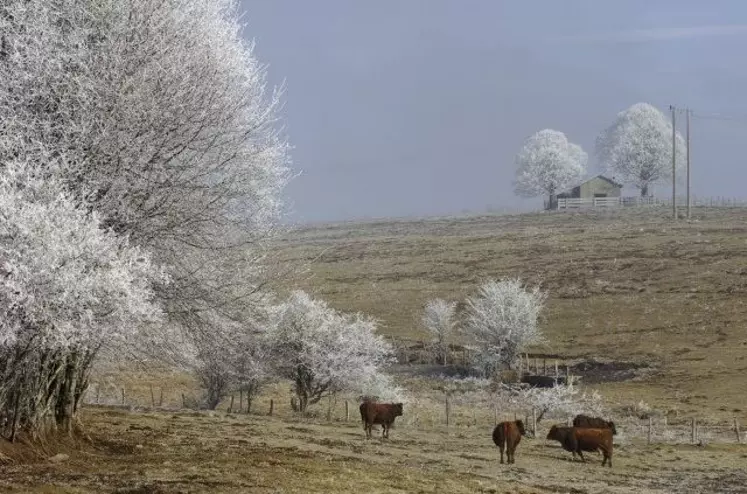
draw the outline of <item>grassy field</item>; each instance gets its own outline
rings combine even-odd
[[[3,465],[0,488],[4,492],[79,493],[198,493],[202,492],[303,493],[314,492],[335,493],[536,493],[563,492],[582,493],[742,493],[747,482],[747,446],[713,445],[702,447],[683,445],[645,445],[635,441],[616,446],[613,469],[601,467],[600,454],[587,454],[588,464],[570,461],[570,454],[544,439],[524,439],[520,444],[514,465],[499,465],[497,451],[490,439],[490,429],[458,427],[422,430],[416,427],[393,428],[389,441],[377,437],[367,441],[358,422],[324,424],[308,419],[203,413],[132,412],[89,407],[84,416],[93,444],[81,443],[74,448],[60,444],[70,456],[58,462],[45,460]]]
[[[550,295],[541,326],[549,341],[536,352],[553,354],[572,361],[595,359],[636,363],[645,367],[639,379],[599,384],[600,391],[617,403],[641,400],[676,414],[692,413],[725,419],[737,414],[747,421],[747,323],[747,212],[743,209],[694,209],[693,221],[672,223],[669,210],[634,210],[615,212],[538,214],[328,225],[301,230],[288,237],[279,247],[285,262],[309,266],[308,271],[291,285],[321,296],[339,309],[365,312],[380,319],[382,333],[416,339],[425,336],[419,322],[424,303],[433,296],[462,301],[485,278],[519,276],[531,284],[540,284]]]
[[[557,213],[323,225],[297,230],[277,243],[282,264],[306,269],[294,279],[285,281],[281,289],[303,288],[345,311],[363,311],[380,319],[382,332],[395,338],[420,339],[424,336],[419,320],[424,303],[433,296],[462,301],[484,278],[518,276],[549,291],[548,305],[541,324],[548,343],[531,351],[575,364],[577,370],[594,359],[633,369],[622,377],[593,371],[583,374],[586,388],[600,391],[622,432],[616,439],[615,468],[602,470],[600,455],[590,455],[590,464],[571,463],[568,453],[542,438],[554,418],[541,422],[538,438],[522,441],[515,466],[500,465],[489,435],[495,420],[492,404],[455,401],[450,428],[444,426],[442,397],[417,366],[392,369],[412,396],[389,441],[365,440],[353,396],[349,398],[351,420],[345,421],[341,400],[332,409],[330,420],[324,417],[329,403],[318,404],[306,418],[289,411],[287,384],[272,385],[255,405],[255,415],[226,414],[227,402],[215,414],[179,410],[183,400],[194,403],[199,391],[188,376],[133,373],[96,377],[90,394],[101,385],[101,402],[116,403],[124,385],[127,403],[148,407],[165,390],[164,405],[173,411],[129,410],[88,406],[82,420],[92,441],[65,441],[41,447],[3,445],[0,490],[12,492],[105,492],[150,493],[193,492],[493,492],[658,493],[745,492],[747,446],[735,444],[727,426],[722,436],[711,434],[701,446],[687,444],[687,422],[691,416],[707,424],[727,424],[735,418],[747,426],[747,306],[747,210],[696,209],[692,222],[672,223],[664,210],[645,210],[575,214]],[[681,424],[681,436],[648,445],[634,411],[643,401],[653,410],[657,423]],[[47,459],[60,451],[70,455],[56,464]],[[274,399],[274,416],[267,417],[269,399]]]

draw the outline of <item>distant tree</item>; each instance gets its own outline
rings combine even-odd
[[[526,197],[535,197],[539,195],[548,195],[550,199],[550,208],[554,204],[557,193],[580,182],[585,175],[588,156],[580,146],[569,142],[563,133],[555,130],[546,129],[540,131],[529,137],[516,157],[517,169],[515,183],[515,194]]]
[[[641,196],[648,196],[651,185],[660,180],[671,179],[672,165],[672,122],[658,109],[647,103],[638,103],[619,113],[611,126],[601,133],[596,142],[596,153],[599,163],[609,172],[627,184],[632,185],[641,190]],[[685,143],[681,135],[677,132],[676,137],[677,157],[677,167],[681,166],[685,157]]]
[[[537,288],[527,289],[519,279],[509,279],[500,281],[490,280],[480,287],[477,294],[467,299],[467,313],[464,331],[478,350],[477,362],[485,374],[490,374],[501,366],[513,368],[521,352],[529,345],[544,341],[537,325],[539,315],[544,305],[546,294]]]
[[[342,314],[329,307],[325,302],[313,299],[303,291],[295,291],[289,298],[274,309],[267,335],[272,345],[272,360],[276,375],[291,381],[296,398],[298,410],[302,412],[325,396],[344,390],[360,391],[362,383],[369,383],[385,363],[391,362],[392,348],[382,337],[375,334],[376,321],[359,314]]]
[[[438,363],[445,366],[449,345],[449,341],[455,331],[456,325],[456,303],[447,301],[440,299],[432,299],[426,304],[422,320],[423,324],[431,336],[431,347]]]

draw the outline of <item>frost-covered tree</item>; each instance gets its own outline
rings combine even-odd
[[[55,426],[70,431],[82,396],[88,385],[89,374],[100,349],[137,336],[143,323],[158,321],[161,315],[151,288],[152,282],[166,282],[164,274],[151,263],[150,256],[142,249],[130,245],[127,239],[103,229],[99,215],[91,212],[65,189],[59,180],[45,176],[51,165],[5,159],[0,175],[0,360],[0,421],[6,435],[12,439],[20,429],[39,436]]]
[[[49,157],[66,156],[63,166],[55,171],[78,200],[86,199],[90,208],[97,211],[106,227],[153,252],[155,262],[168,268],[173,283],[154,287],[173,327],[186,331],[181,339],[193,345],[210,342],[210,336],[221,329],[212,326],[213,321],[241,319],[248,300],[273,276],[265,242],[276,232],[283,206],[279,196],[289,177],[289,148],[277,124],[281,93],[267,87],[265,67],[254,57],[253,46],[242,39],[236,0],[110,0],[59,2],[40,0],[7,0],[0,5],[0,142],[0,167],[10,158],[44,165]]]
[[[564,133],[554,130],[546,129],[538,132],[529,137],[516,157],[517,170],[514,185],[516,194],[525,197],[535,197],[539,195],[548,195],[550,200],[549,207],[554,204],[556,195],[561,191],[575,185],[581,181],[585,175],[588,156],[581,147],[568,141]]]
[[[479,365],[487,375],[503,366],[513,368],[519,355],[528,345],[540,343],[543,339],[537,323],[547,295],[537,287],[528,290],[520,279],[509,279],[500,281],[490,280],[481,285],[477,293],[467,299],[465,330],[466,335],[477,349]]]
[[[611,126],[601,133],[596,142],[596,155],[601,166],[623,182],[634,186],[641,190],[641,196],[648,196],[652,185],[661,180],[672,179],[672,122],[660,111],[648,103],[638,103],[619,113]],[[676,133],[677,168],[681,167],[685,157],[685,142],[680,134]]]
[[[553,414],[561,416],[574,416],[581,413],[599,415],[603,412],[603,404],[601,395],[596,391],[589,393],[584,392],[572,383],[568,383],[548,388],[530,388],[514,392],[518,395],[517,404],[527,408],[533,408],[537,410],[536,420],[538,424],[547,414]]]
[[[456,315],[456,302],[448,302],[442,299],[434,299],[427,302],[422,319],[422,323],[431,336],[431,347],[438,363],[442,365],[446,365],[446,360],[448,353],[450,340],[457,326]]]
[[[376,321],[359,314],[342,314],[329,307],[325,302],[313,299],[305,292],[297,291],[292,293],[286,301],[275,308],[267,334],[273,346],[273,364],[277,375],[290,380],[297,398],[299,411],[305,411],[309,405],[316,403],[326,395],[345,390],[359,390],[362,383],[370,381],[392,357],[392,348],[382,337],[375,334]]]

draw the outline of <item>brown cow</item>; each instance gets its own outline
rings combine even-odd
[[[389,438],[389,430],[394,422],[395,418],[403,414],[403,407],[402,403],[390,404],[376,403],[368,401],[364,401],[360,406],[360,412],[367,438],[372,437],[372,426],[375,424],[382,424],[382,438]]]
[[[580,456],[582,461],[586,462],[582,452],[587,451],[591,452],[599,450],[604,456],[602,466],[609,462],[609,467],[612,468],[612,456],[613,450],[612,431],[606,428],[602,429],[567,427],[560,427],[554,424],[547,435],[547,439],[559,441],[564,449],[573,453],[574,461],[577,453]]]
[[[573,426],[580,428],[592,428],[603,429],[607,428],[611,430],[613,435],[616,435],[616,428],[614,422],[605,420],[601,418],[588,416],[583,414],[578,414],[573,420]]]
[[[515,463],[515,451],[521,439],[521,436],[526,436],[526,431],[522,420],[508,421],[500,423],[495,427],[492,436],[494,442],[499,449],[501,457],[500,462],[502,465],[504,462],[504,446],[507,457],[507,463],[511,464]]]

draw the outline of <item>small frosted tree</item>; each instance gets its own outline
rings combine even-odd
[[[433,299],[426,304],[422,320],[424,326],[431,336],[431,348],[438,364],[445,366],[449,348],[449,342],[457,326],[456,315],[456,302],[448,302],[442,299]]]
[[[298,411],[305,412],[308,406],[316,403],[325,396],[341,391],[358,389],[361,383],[369,381],[392,357],[392,348],[382,337],[375,334],[376,322],[360,314],[342,314],[329,307],[325,302],[313,299],[303,291],[296,291],[283,303],[274,308],[267,334],[273,349],[272,360],[276,375],[290,380],[297,399]]]
[[[549,195],[549,207],[553,207],[557,193],[574,185],[581,181],[585,174],[588,156],[580,146],[569,142],[563,133],[555,130],[546,129],[540,131],[529,137],[516,157],[517,170],[514,185],[516,194],[525,197],[535,197],[539,195]]]
[[[602,414],[603,406],[601,395],[596,391],[589,393],[583,392],[571,382],[567,384],[557,385],[551,388],[530,388],[516,392],[519,396],[518,403],[526,408],[534,408],[537,412],[536,418],[537,424],[548,414],[554,414],[560,416],[571,416],[583,413],[595,415]]]
[[[483,372],[490,374],[501,367],[513,368],[519,355],[528,345],[540,343],[543,339],[537,323],[547,295],[538,288],[527,289],[519,279],[508,279],[500,281],[490,280],[481,285],[477,293],[467,299],[467,311],[465,327],[466,336],[472,341],[478,352],[478,364]]]
[[[620,180],[641,190],[641,196],[648,196],[652,185],[661,180],[672,179],[672,122],[660,111],[648,103],[638,103],[618,114],[613,124],[601,133],[596,142],[596,154],[601,166]],[[676,160],[678,168],[682,166],[685,155],[685,141],[678,132],[676,138],[677,155]]]

